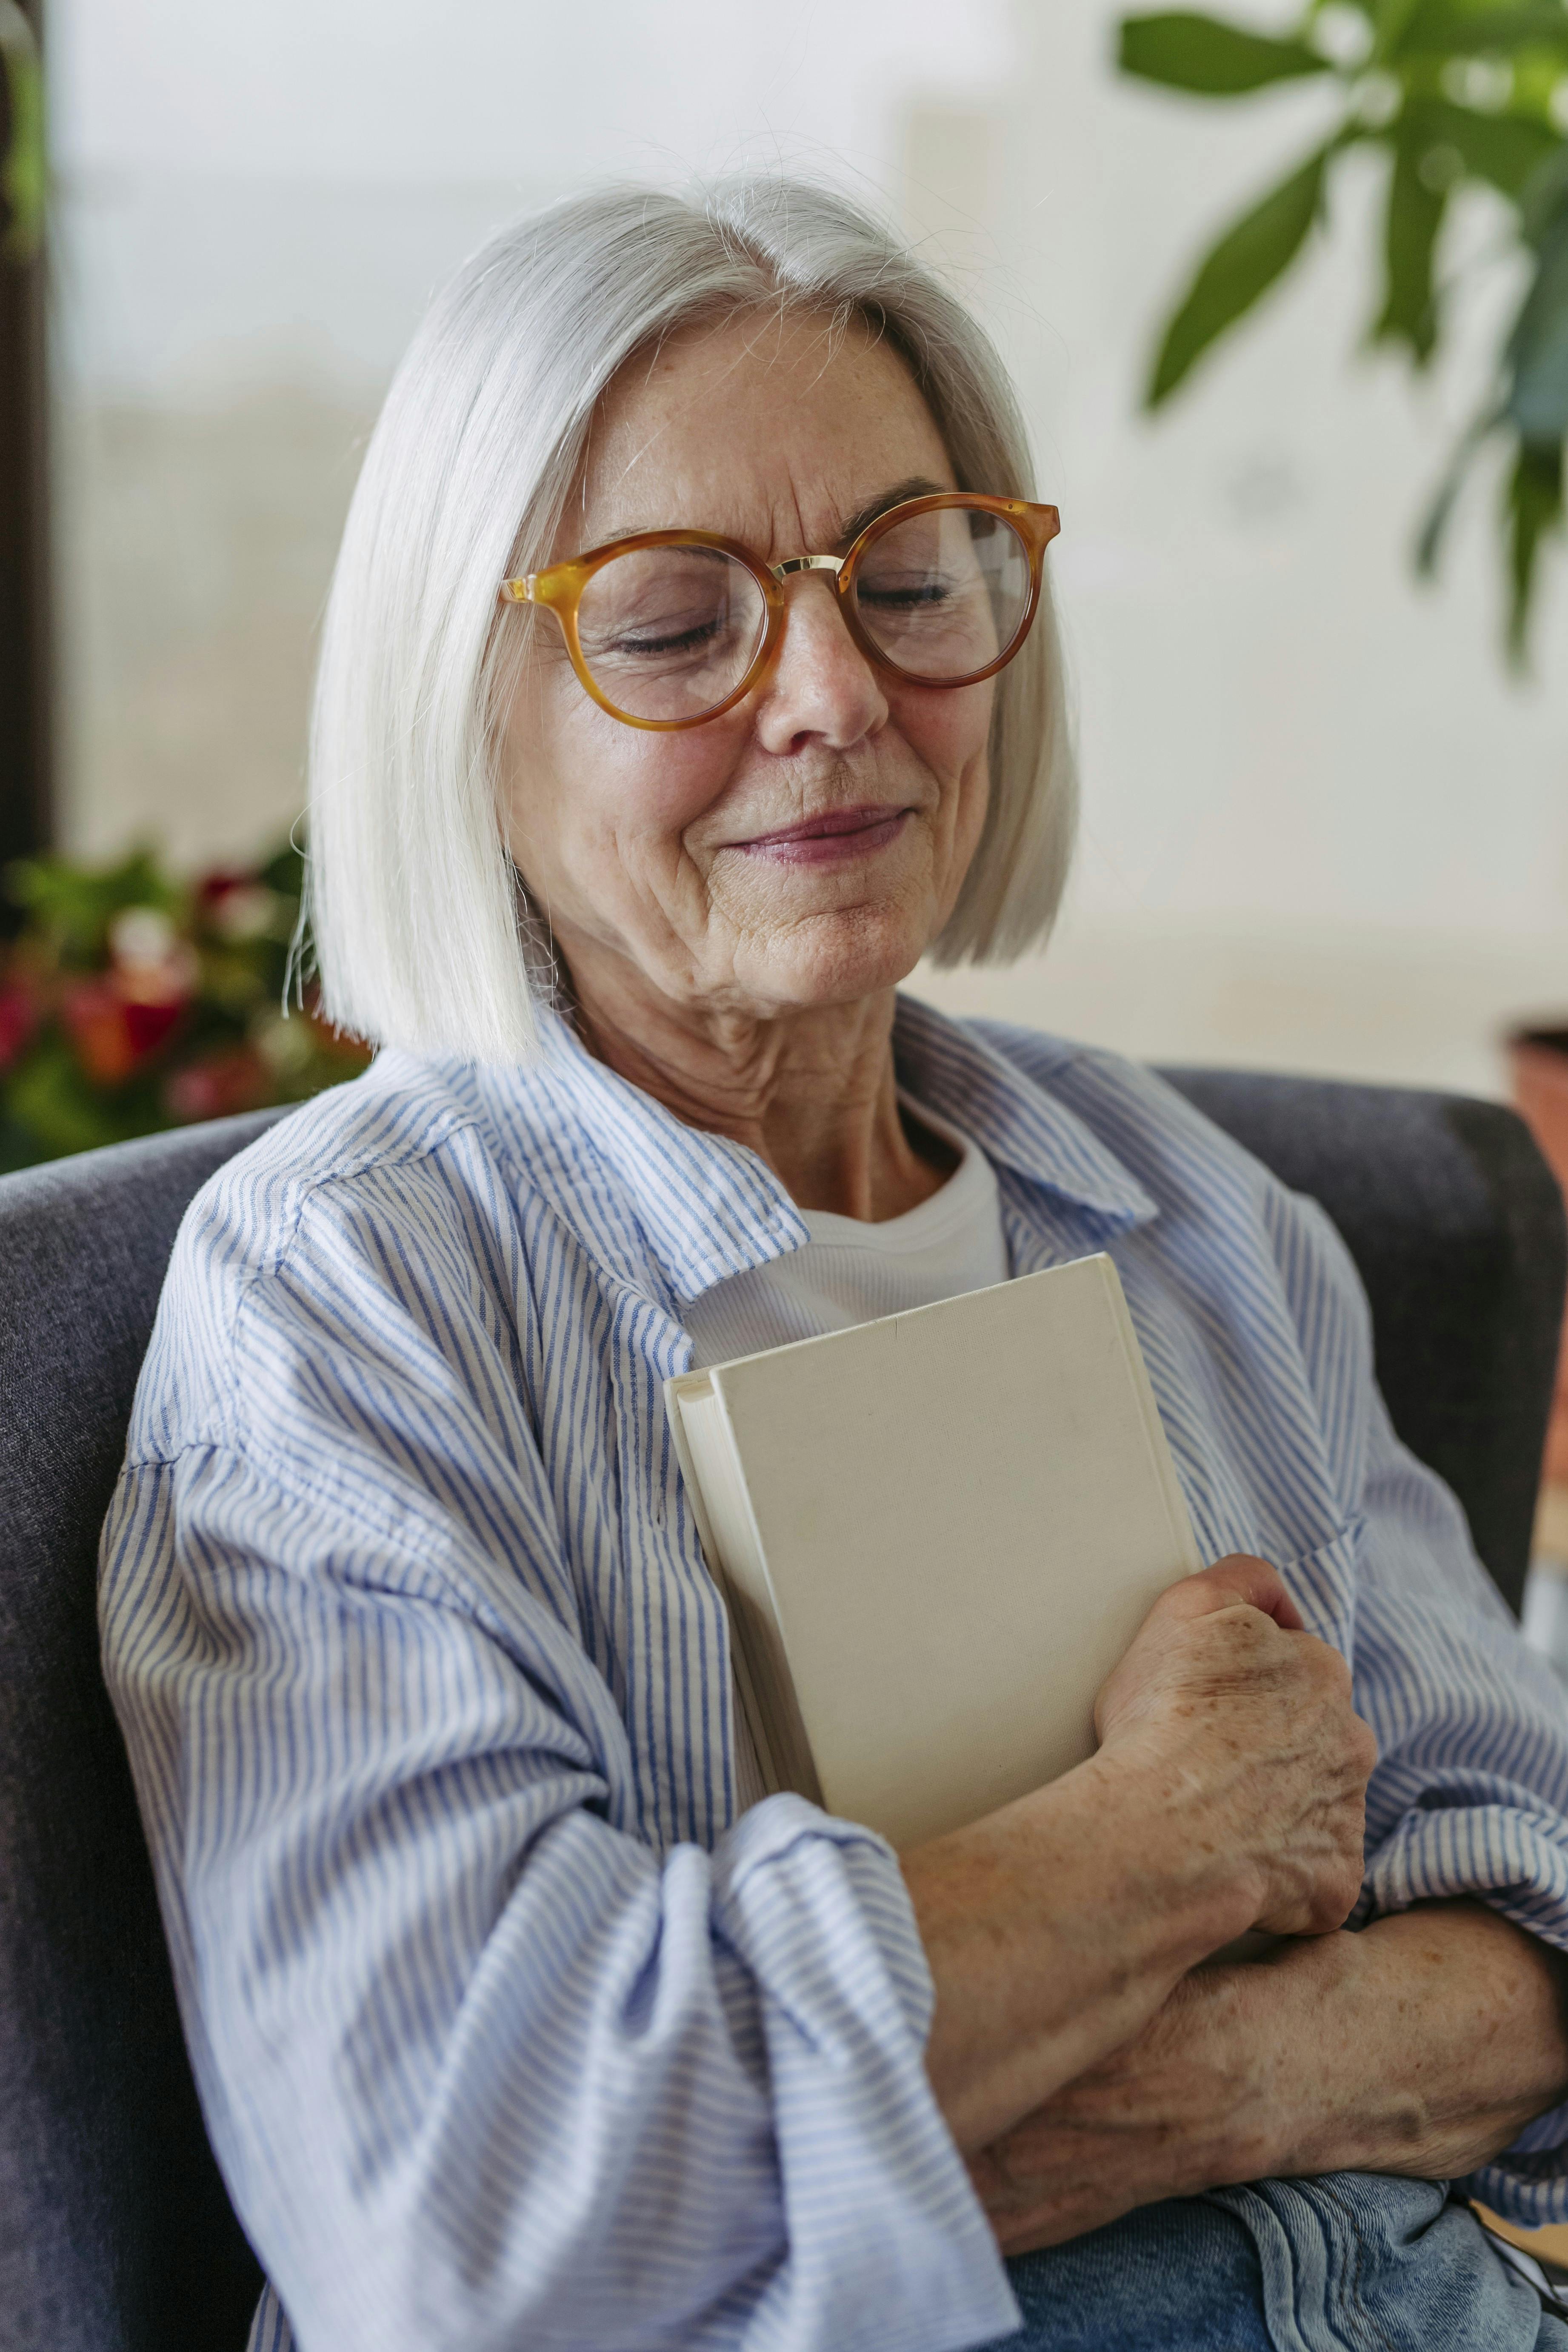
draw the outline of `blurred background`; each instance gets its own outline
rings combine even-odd
[[[298,812],[312,638],[366,428],[431,288],[495,223],[605,173],[661,180],[779,162],[835,176],[894,212],[983,311],[1012,363],[1036,438],[1040,489],[1064,510],[1056,567],[1078,691],[1087,805],[1078,878],[1050,957],[1010,972],[933,978],[932,994],[1145,1053],[1500,1090],[1500,1032],[1516,1018],[1568,1008],[1568,692],[1559,582],[1543,576],[1531,677],[1505,671],[1491,480],[1483,468],[1458,511],[1436,587],[1413,584],[1409,546],[1457,433],[1470,417],[1519,279],[1507,265],[1465,278],[1463,255],[1498,243],[1501,201],[1476,193],[1447,229],[1458,291],[1450,354],[1415,388],[1395,356],[1359,351],[1375,290],[1379,159],[1348,157],[1322,236],[1292,278],[1152,421],[1138,407],[1161,320],[1213,233],[1310,141],[1326,102],[1316,82],[1284,83],[1223,108],[1117,76],[1116,10],[1100,0],[869,0],[777,8],[749,0],[603,0],[592,10],[485,0],[439,11],[405,0],[283,0],[262,13],[173,0],[48,0],[45,30],[56,196],[51,273],[56,719],[54,838],[94,858],[149,839],[186,866],[270,850]]]

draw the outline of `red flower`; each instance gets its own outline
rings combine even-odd
[[[122,1082],[163,1045],[185,1010],[184,998],[154,1002],[128,1000],[112,977],[93,977],[71,982],[61,997],[61,1017],[87,1075],[97,1084],[112,1086]]]
[[[262,1108],[273,1098],[272,1078],[258,1053],[247,1045],[218,1049],[171,1073],[163,1087],[164,1104],[178,1120],[195,1122]]]
[[[215,867],[205,875],[196,887],[195,897],[198,907],[205,914],[233,889],[252,887],[255,877],[249,871]]]
[[[200,929],[226,942],[237,943],[258,938],[268,931],[280,904],[277,895],[251,873],[215,868],[201,880],[195,890],[196,920]]]
[[[4,1070],[16,1061],[28,1042],[37,1024],[38,1012],[31,992],[19,982],[0,983],[0,1070]]]

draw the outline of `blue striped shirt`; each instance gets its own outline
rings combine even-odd
[[[301,1109],[218,1173],[194,1202],[176,1245],[103,1541],[103,1649],[150,1837],[192,2054],[215,2148],[271,2283],[251,2337],[256,2352],[479,2352],[479,2347],[939,2352],[1005,2335],[1017,2321],[1004,2270],[922,2069],[932,1990],[898,1867],[879,1839],[787,1795],[738,1810],[729,1640],[668,1442],[659,1388],[691,1360],[682,1308],[713,1285],[802,1245],[803,1217],[753,1153],[685,1126],[591,1058],[554,1018],[538,1065],[507,1071],[384,1054],[366,1076]],[[1115,1257],[1205,1556],[1246,1549],[1278,1563],[1310,1627],[1352,1657],[1358,1705],[1379,1736],[1361,1916],[1466,1892],[1568,1948],[1568,1711],[1477,1565],[1454,1498],[1395,1442],[1375,1389],[1365,1299],[1333,1229],[1145,1070],[1106,1054],[997,1026],[953,1024],[904,999],[895,1038],[901,1084],[979,1141],[996,1171],[1014,1275],[1105,1248]],[[1539,2120],[1479,2188],[1521,2221],[1568,2217],[1568,2110]]]

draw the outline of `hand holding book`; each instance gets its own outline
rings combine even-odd
[[[1357,1898],[1363,1869],[1364,1790],[1377,1758],[1373,1734],[1353,1712],[1350,1668],[1339,1652],[1304,1633],[1301,1618],[1276,1570],[1259,1559],[1234,1555],[1173,1586],[1155,1603],[1138,1637],[1101,1689],[1094,1712],[1101,1756],[1182,1776],[1203,1793],[1207,1835],[1222,1829],[1236,1864],[1256,1872],[1258,1893],[1251,1927],[1277,1936],[1317,1936],[1340,1928]]]
[[[1263,1561],[1233,1556],[1163,1594],[1100,1696],[1101,1748],[1075,1769],[983,1820],[905,1854],[902,1864],[938,1995],[926,2065],[962,2148],[981,2150],[1144,2028],[1183,1976],[1251,1927],[1317,1937],[1342,1925],[1360,1888],[1365,1786],[1375,1758],[1372,1735],[1352,1709],[1349,1675],[1339,1654],[1304,1631],[1276,1572]]]

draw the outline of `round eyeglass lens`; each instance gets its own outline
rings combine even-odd
[[[1032,574],[1026,545],[1008,521],[982,509],[943,508],[908,517],[873,541],[857,568],[854,591],[858,619],[873,644],[900,672],[936,683],[960,680],[987,667],[1014,647],[1028,607]]]
[[[626,551],[593,572],[579,601],[577,621],[580,653],[596,688],[612,708],[632,718],[659,721],[689,720],[717,708],[735,691],[760,647],[766,625],[766,605],[760,585],[747,568],[720,549],[680,544]]]

